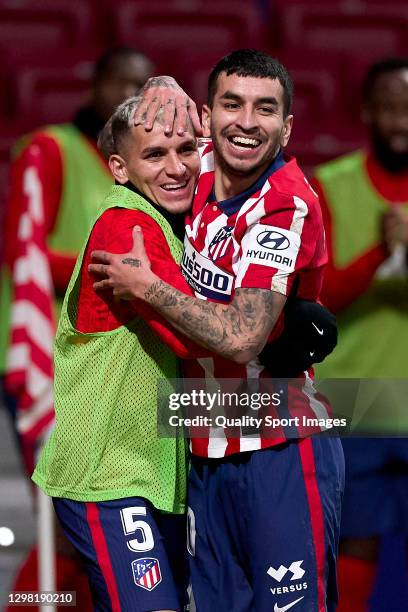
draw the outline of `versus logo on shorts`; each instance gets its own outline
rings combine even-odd
[[[277,570],[271,566],[269,568],[267,572],[268,575],[278,582],[281,582],[282,580],[287,574],[289,571],[292,575],[290,580],[295,580],[300,579],[304,576],[305,572],[301,567],[303,560],[291,562],[291,565],[287,568],[282,564]]]
[[[268,266],[288,272],[292,272],[295,268],[295,264],[300,244],[300,236],[295,232],[282,228],[259,224],[255,224],[247,233],[244,237],[242,242],[243,250],[243,258],[249,262]]]
[[[233,283],[233,276],[227,273],[217,266],[209,259],[196,251],[187,238],[185,238],[184,249],[181,266],[182,272],[186,280],[196,293],[206,298],[214,299],[219,301],[228,302],[231,294]]]
[[[152,558],[143,558],[133,561],[131,565],[134,579],[136,585],[149,591],[153,590],[162,580],[162,576],[158,559]]]
[[[289,567],[281,565],[276,570],[274,567],[270,566],[267,573],[274,581],[280,583],[285,580],[290,582],[301,580],[305,574],[305,570],[301,567],[303,560],[291,562]],[[279,595],[299,591],[306,590],[308,586],[307,582],[298,582],[295,584],[289,584],[289,586],[282,586],[271,588],[270,589],[273,595]]]

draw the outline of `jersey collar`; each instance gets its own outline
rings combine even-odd
[[[183,241],[185,233],[185,213],[172,213],[159,206],[152,200],[137,188],[131,181],[128,181],[122,186],[128,189],[139,195],[150,203],[161,215],[170,225],[174,233],[179,240]],[[116,180],[114,184],[119,184]]]
[[[232,215],[240,209],[247,199],[262,189],[263,186],[267,179],[275,172],[281,168],[286,164],[282,150],[280,150],[272,162],[265,171],[249,188],[237,195],[225,200],[217,202],[218,206],[222,211],[222,212],[228,216]],[[216,202],[215,191],[214,193],[214,186],[209,197],[209,202]]]

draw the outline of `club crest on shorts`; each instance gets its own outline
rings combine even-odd
[[[134,580],[136,585],[149,591],[153,590],[162,580],[159,562],[156,558],[142,558],[131,562]]]
[[[233,226],[225,226],[219,230],[212,240],[209,246],[208,251],[210,258],[214,261],[222,257],[226,252],[232,239],[231,237]]]

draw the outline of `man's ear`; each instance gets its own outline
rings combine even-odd
[[[202,121],[203,137],[207,137],[206,138],[211,136],[211,110],[209,106],[207,105],[203,105],[202,110]]]
[[[125,160],[118,154],[114,154],[110,156],[108,163],[110,170],[117,182],[121,184],[125,184],[129,179]]]
[[[281,134],[281,141],[280,143],[282,147],[286,146],[289,140],[291,134],[293,123],[293,115],[288,115],[284,121],[283,128]]]

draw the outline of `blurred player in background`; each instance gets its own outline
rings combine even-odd
[[[51,374],[44,362],[51,357],[47,354],[46,338],[39,338],[35,331],[35,321],[43,334],[52,326],[53,308],[43,302],[55,299],[56,318],[75,263],[76,257],[100,202],[109,190],[113,180],[105,161],[97,150],[96,143],[99,132],[118,104],[136,93],[152,72],[152,65],[146,57],[136,51],[124,48],[107,53],[96,64],[93,78],[90,104],[78,111],[72,123],[45,127],[22,139],[16,146],[11,171],[10,199],[7,210],[5,261],[1,273],[1,324],[0,329],[1,359],[6,359],[7,347],[12,344],[7,367],[8,389],[17,402],[16,411],[17,428],[22,438],[23,449],[28,471],[32,472],[33,444],[53,419],[46,398],[30,398],[32,386]],[[10,303],[22,301],[31,303],[32,326],[19,316],[10,329]],[[22,353],[24,346],[28,347],[30,360],[26,361]],[[0,363],[0,373],[6,372],[6,363]],[[32,367],[35,372],[31,377],[38,379],[32,381],[28,370]]]
[[[408,234],[408,58],[382,60],[370,68],[363,84],[363,119],[369,131],[369,150],[355,152],[318,168],[316,174],[316,186],[322,206],[329,253],[329,261],[321,299],[338,316],[340,341],[337,351],[316,370],[320,377],[369,378],[408,378],[408,279],[407,256]],[[343,439],[346,458],[346,485],[342,521],[342,538],[339,570],[341,612],[362,612],[366,610],[374,581],[380,536],[395,533],[408,533],[408,440],[380,438],[363,440]],[[400,414],[406,413],[406,397],[400,397]],[[399,429],[394,416],[389,413],[390,428]],[[389,407],[388,402],[383,408],[385,424]]]
[[[190,217],[187,221],[182,271],[200,299],[185,296],[152,273],[143,249],[140,231],[135,231],[135,248],[124,257],[97,251],[91,270],[108,278],[96,284],[96,289],[114,288],[116,297],[144,299],[178,329],[200,344],[224,356],[199,361],[199,366],[187,372],[190,377],[223,378],[261,378],[266,375],[256,356],[282,323],[281,313],[289,294],[315,301],[320,291],[325,254],[322,223],[317,198],[294,160],[282,154],[291,134],[292,83],[284,67],[268,55],[252,50],[239,50],[221,59],[209,77],[208,105],[203,110],[204,133],[213,139],[203,149],[202,172]],[[189,485],[190,557],[194,596],[199,612],[270,610],[296,609],[303,612],[335,611],[337,596],[335,571],[344,463],[339,439],[303,438],[299,430],[290,442],[283,429],[279,438],[269,438],[253,432],[247,437],[214,436],[192,440],[193,459]],[[312,406],[327,414],[315,395],[308,371],[303,374],[303,389],[308,399],[305,410],[314,414]],[[146,104],[157,108],[158,101],[153,89]],[[174,86],[168,90],[169,103],[178,96]]]
[[[6,211],[5,251],[0,280],[0,374],[6,374],[7,386],[6,405],[13,414],[26,469],[31,474],[34,464],[34,455],[42,438],[53,423],[52,377],[53,373],[52,353],[55,324],[77,255],[98,207],[112,184],[112,178],[106,163],[95,146],[98,134],[116,106],[130,96],[135,94],[154,70],[150,60],[137,51],[127,48],[120,48],[104,54],[95,65],[89,106],[79,109],[72,123],[44,127],[24,138],[16,145],[11,170],[10,196]],[[32,550],[14,589],[36,590],[36,550]],[[66,555],[59,555],[58,577],[69,581],[71,574],[75,575],[76,564]],[[67,546],[61,539],[59,546],[65,550]]]

